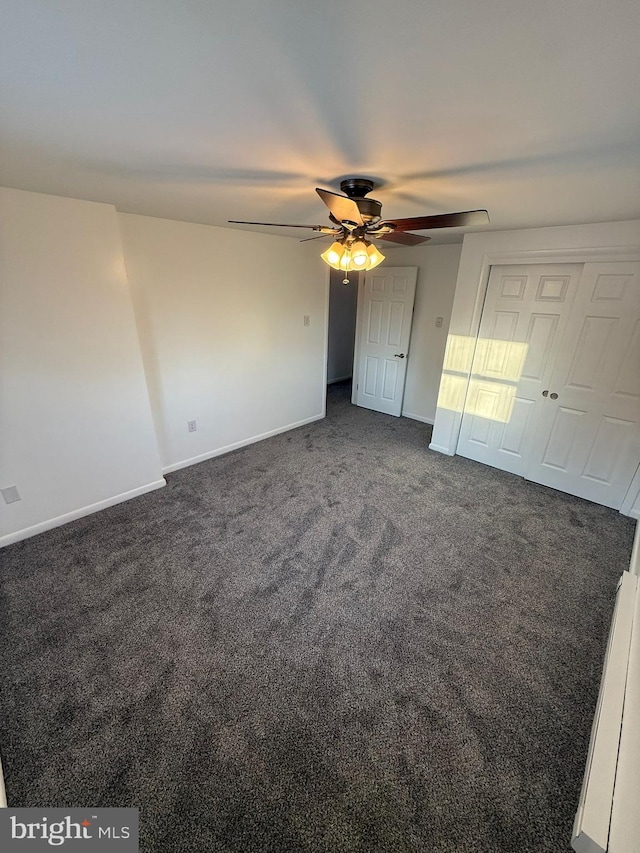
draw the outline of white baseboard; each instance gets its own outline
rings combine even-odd
[[[102,501],[81,508],[21,530],[0,537],[0,548],[22,540],[86,516],[163,487],[167,484],[163,478],[146,485],[111,497]]]
[[[636,519],[640,519],[640,465],[634,475],[620,508],[620,513]]]
[[[412,413],[406,411],[402,411],[401,416],[431,425],[435,424],[433,418],[427,418],[423,416]]]
[[[1,760],[0,761],[0,808],[6,808],[7,806],[6,793],[3,776]]]
[[[451,456],[456,455],[450,451],[448,447],[439,445],[432,443],[429,444],[429,449],[446,455]]]
[[[272,430],[222,447],[170,465],[162,468],[163,475],[170,473],[230,452],[234,450],[266,439],[281,433],[286,432],[319,420],[324,418],[326,414],[322,413],[306,419],[277,428]]]

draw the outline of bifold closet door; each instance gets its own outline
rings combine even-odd
[[[461,455],[525,477],[531,460],[531,446],[540,411],[545,400],[541,393],[547,388],[568,320],[570,308],[576,293],[582,268],[582,264],[546,264],[540,265],[495,266],[491,269],[479,333],[478,341],[451,341],[450,346],[455,345],[474,353],[457,451]]]
[[[614,508],[620,508],[640,460],[640,262],[585,263],[549,383],[545,383],[539,421],[534,434],[530,462],[525,475],[529,479]]]

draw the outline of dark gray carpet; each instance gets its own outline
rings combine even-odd
[[[329,851],[337,853],[409,851],[453,853],[567,851],[581,781],[617,578],[629,561],[634,523],[617,513],[457,457],[451,459],[428,451],[429,427],[351,407],[344,386],[332,389],[328,419],[169,476],[162,490],[7,548],[2,554],[0,742],[11,806],[139,806],[143,851]]]

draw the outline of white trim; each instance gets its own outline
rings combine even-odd
[[[244,439],[239,441],[205,453],[162,468],[163,475],[170,473],[230,452],[234,450],[266,439],[271,437],[303,426],[316,421],[321,420],[325,417],[324,412],[309,418],[277,428],[261,434]]]
[[[620,508],[620,513],[636,519],[640,519],[640,464],[631,482],[629,488]]]
[[[0,808],[6,808],[7,806],[6,792],[3,775],[2,768],[2,764],[0,759]]]
[[[166,482],[163,478],[140,487],[111,497],[99,502],[89,505],[10,534],[0,537],[0,548],[33,536],[110,507],[166,486]]]
[[[503,265],[561,263],[585,263],[627,261],[640,261],[640,246],[620,246],[584,248],[574,248],[539,250],[540,249],[504,252],[491,251],[485,254],[490,265]]]
[[[326,406],[328,371],[329,330],[330,314],[331,269],[326,266],[325,291],[325,328],[323,358],[323,374],[322,397],[322,410],[321,417],[326,417]]]
[[[634,575],[640,577],[640,522],[637,521],[631,558],[630,561],[629,572]]]
[[[357,272],[357,283],[356,318],[354,344],[354,353],[352,371],[352,392],[351,403],[357,406],[357,394],[359,382],[358,356],[360,348],[362,307],[364,283],[365,279],[363,272]]]
[[[334,378],[333,379],[328,381],[327,384],[328,385],[334,384],[348,379],[352,379],[352,374],[348,374],[346,375]]]
[[[435,444],[430,442],[429,446],[429,450],[441,453],[445,455],[451,456],[455,455],[449,448],[442,445]]]
[[[420,415],[408,412],[403,410],[401,413],[401,416],[431,425],[433,425],[434,422],[432,418],[428,418]]]
[[[632,685],[634,676],[633,649],[637,647],[638,578],[624,571],[619,584],[593,723],[585,772],[570,845],[579,853],[604,853],[608,851],[636,850],[636,846],[609,842],[615,834],[619,840],[631,842],[638,834],[628,830],[628,823],[633,819],[628,807],[630,802],[636,803],[633,785],[629,786],[630,770],[629,762],[637,763],[635,750],[624,747],[632,735],[631,704],[637,685]],[[625,821],[621,827],[620,817]]]

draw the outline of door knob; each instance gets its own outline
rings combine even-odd
[[[549,398],[555,400],[558,398],[558,394],[554,392],[549,395],[551,397]]]
[[[543,389],[542,395],[543,397],[547,397],[549,393],[548,389],[544,390]]]
[[[401,354],[394,354],[394,357],[399,358],[405,358],[405,354],[403,353],[399,353]]]

